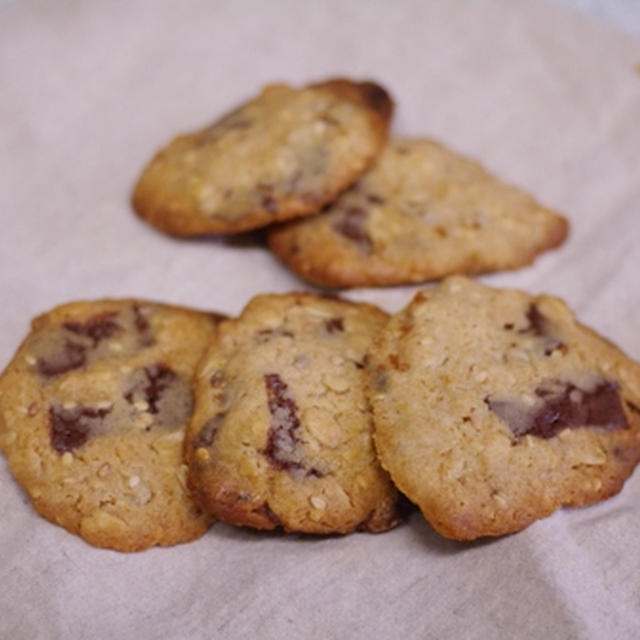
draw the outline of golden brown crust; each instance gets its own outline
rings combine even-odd
[[[273,223],[316,213],[363,173],[379,154],[387,138],[392,102],[385,90],[372,82],[356,83],[342,78],[315,84],[302,89],[293,89],[285,85],[269,85],[258,96],[204,129],[178,137],[156,154],[139,179],[132,196],[134,211],[153,226],[172,235],[185,236],[209,233],[237,233]]]

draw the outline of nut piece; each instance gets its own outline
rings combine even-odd
[[[318,496],[311,496],[309,500],[313,508],[320,510],[324,510],[326,507],[326,503],[324,499]]]

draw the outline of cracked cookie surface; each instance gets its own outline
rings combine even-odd
[[[234,233],[317,212],[366,170],[379,154],[386,139],[393,104],[386,91],[374,83],[337,79],[296,89],[283,84],[267,86],[259,95],[204,129],[178,137],[156,154],[142,174],[135,188],[132,201],[134,208],[140,216],[155,227],[174,235],[189,235],[209,233]]]
[[[241,526],[321,534],[348,533],[358,529],[381,532],[396,524],[396,491],[377,462],[371,437],[371,415],[364,393],[363,367],[370,340],[386,321],[388,315],[373,306],[305,294],[262,295],[251,300],[239,318],[221,323],[196,375],[196,408],[185,438],[185,456],[189,466],[189,480],[199,501],[217,518]]]
[[[191,379],[198,359],[202,354],[220,316],[133,299],[68,303],[34,319],[31,331],[0,378],[0,445],[7,456],[10,469],[29,496],[36,510],[44,517],[78,535],[93,545],[124,551],[136,551],[155,545],[169,545],[194,539],[205,532],[211,519],[195,505],[186,487],[186,467],[181,456],[184,431],[193,409]]]
[[[481,166],[427,139],[396,139],[390,141],[374,166],[318,216],[275,227],[269,233],[269,247],[288,266],[304,278],[317,284],[333,286],[358,286],[387,285],[426,281],[457,273],[474,273],[517,268],[531,263],[537,254],[562,243],[567,233],[567,224],[564,218],[543,207],[516,188],[506,185],[485,171]]]
[[[545,295],[535,296],[519,291],[492,289],[457,275],[447,279],[438,287],[418,293],[406,309],[394,315],[373,346],[368,370],[368,391],[373,408],[376,446],[383,467],[389,471],[397,487],[423,511],[424,516],[440,534],[456,539],[471,539],[515,532],[561,507],[586,505],[618,493],[640,458],[640,366],[625,356],[618,348],[578,322],[562,300]]]

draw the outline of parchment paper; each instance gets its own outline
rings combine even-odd
[[[336,75],[378,79],[396,98],[395,134],[431,136],[476,159],[571,219],[571,236],[565,246],[540,258],[531,268],[481,278],[487,283],[553,293],[566,299],[582,319],[640,360],[640,73],[640,40],[547,2],[467,1],[323,2],[142,2],[24,1],[0,7],[0,297],[1,303],[0,368],[8,362],[34,315],[66,300],[112,296],[139,296],[236,314],[253,294],[307,288],[254,240],[171,240],[134,218],[127,202],[133,182],[153,152],[177,133],[204,125],[272,81],[304,83]],[[561,511],[517,534],[489,542],[459,544],[442,539],[417,515],[389,534],[323,538],[284,537],[216,525],[197,543],[127,555],[96,549],[37,516],[0,457],[0,637],[5,638],[567,638],[640,638],[640,471],[630,478],[620,495],[593,507]],[[354,290],[346,295],[394,310],[406,305],[416,288]]]

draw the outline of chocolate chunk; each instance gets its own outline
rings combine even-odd
[[[519,332],[521,333],[532,332],[535,336],[543,337],[547,335],[548,320],[539,310],[535,303],[531,303],[527,311],[526,316],[529,323],[529,326]]]
[[[219,412],[212,418],[206,421],[201,428],[199,433],[194,442],[194,448],[206,446],[211,446],[214,440],[218,430],[226,415],[226,412]]]
[[[565,428],[580,428],[587,427],[608,430],[627,428],[628,424],[622,405],[617,383],[612,381],[602,380],[590,388],[582,389],[571,383],[554,380],[544,383],[535,389],[535,395],[543,402],[538,402],[531,407],[510,399],[484,398],[489,408],[508,424],[514,436],[521,437],[527,434],[547,439],[556,435]]]
[[[173,371],[164,364],[160,363],[148,366],[144,369],[148,382],[144,390],[145,395],[149,406],[149,412],[153,414],[158,412],[157,404],[160,400],[161,396],[168,386],[174,382],[177,377]]]
[[[44,376],[53,377],[84,366],[86,362],[86,346],[69,340],[65,340],[61,350],[49,357],[37,359],[36,367],[39,373]]]
[[[73,450],[86,443],[94,429],[111,410],[78,406],[70,409],[51,406],[49,412],[49,422],[51,434],[51,446],[60,453]]]
[[[133,305],[134,321],[135,328],[138,332],[143,333],[149,331],[150,327],[148,319],[144,316],[140,309],[138,305]]]
[[[527,311],[526,316],[529,326],[519,331],[519,333],[531,333],[537,337],[544,338],[546,343],[544,349],[545,356],[549,356],[557,349],[566,349],[566,346],[552,335],[551,330],[550,322],[547,317],[542,314],[535,303],[531,303]]]
[[[294,454],[299,441],[296,433],[300,426],[300,422],[297,413],[298,407],[289,393],[287,384],[283,382],[278,374],[273,373],[264,375],[264,380],[267,393],[268,406],[271,414],[271,421],[265,453],[272,465],[281,470],[289,470],[303,468],[301,463]]]
[[[383,204],[385,201],[382,197],[375,194],[366,194],[366,199],[369,203],[376,204]]]
[[[161,363],[156,363],[144,368],[143,370],[146,381],[141,390],[144,396],[144,400],[148,403],[148,410],[150,414],[158,414],[158,403],[162,394],[167,388],[177,377],[173,370]],[[129,403],[133,403],[135,392],[139,387],[135,387],[126,393],[124,397]]]
[[[100,345],[103,341],[122,334],[123,342],[119,346],[118,356],[127,355],[153,343],[153,337],[150,324],[143,311],[136,304],[129,309],[119,312],[107,312],[96,315],[83,322],[69,320],[61,325],[60,330],[53,332],[40,347],[42,355],[37,359],[36,367],[41,375],[51,377],[56,376],[87,365],[96,359],[108,358],[112,355],[110,351],[100,349]]]
[[[83,323],[69,321],[63,324],[63,327],[75,334],[89,338],[92,342],[93,347],[96,347],[102,339],[107,339],[111,337],[115,334],[122,331],[122,327],[113,318],[118,314],[115,312],[108,312],[93,317]]]
[[[140,345],[144,347],[151,346],[154,342],[154,338],[149,320],[138,305],[133,305],[134,325],[140,337]]]
[[[147,432],[153,428],[174,428],[184,425],[191,415],[193,408],[193,397],[190,384],[164,364],[160,363],[155,363],[136,371],[132,375],[132,382],[123,396],[128,403],[135,405],[140,402],[145,403],[143,410],[154,416],[153,422],[146,427]]]
[[[341,317],[335,317],[329,319],[325,321],[325,327],[328,333],[343,332],[344,330],[344,319]]]
[[[355,244],[363,253],[371,253],[373,246],[372,240],[366,231],[364,225],[368,217],[368,213],[364,210],[358,207],[350,207],[341,213],[341,215],[334,221],[332,226],[335,231]]]

